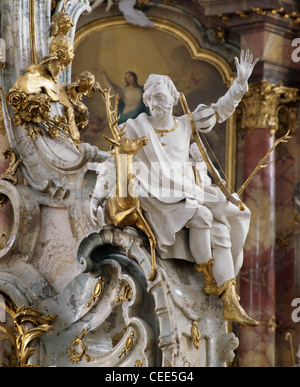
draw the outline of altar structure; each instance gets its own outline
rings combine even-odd
[[[0,54],[0,149],[3,154],[0,165],[0,363],[5,366],[112,367],[172,367],[289,366],[300,341],[299,323],[295,309],[300,296],[299,213],[299,95],[299,62],[296,50],[300,27],[300,6],[283,1],[276,7],[267,0],[254,7],[252,2],[196,0],[190,1],[138,1],[133,5],[126,1],[49,0],[0,0],[1,17]],[[201,90],[211,90],[207,98],[218,98],[229,89],[235,78],[234,59],[243,48],[248,48],[260,59],[249,81],[249,88],[234,114],[220,128],[220,136],[208,138],[213,152],[221,155],[220,170],[224,169],[228,190],[235,193],[266,153],[289,131],[289,141],[278,145],[267,160],[272,163],[258,172],[243,193],[243,201],[251,212],[251,224],[244,251],[244,264],[238,278],[240,301],[245,310],[262,324],[249,328],[225,321],[222,316],[223,302],[217,295],[205,295],[203,274],[196,271],[193,262],[179,259],[162,259],[157,253],[155,276],[151,278],[153,263],[148,238],[133,225],[120,228],[106,222],[94,224],[90,209],[100,164],[109,158],[110,150],[101,139],[109,129],[104,114],[105,105],[96,86],[107,82],[119,88],[124,73],[127,85],[133,85],[137,97],[148,73],[167,72],[186,94],[191,106]],[[209,89],[206,79],[221,86]],[[159,45],[167,43],[168,47],[163,56]],[[286,340],[287,332],[293,339],[291,347]],[[143,48],[148,55],[146,64]]]

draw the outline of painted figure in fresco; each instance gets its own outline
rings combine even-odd
[[[143,101],[143,87],[138,84],[138,79],[136,73],[130,71],[126,72],[124,76],[125,82],[125,86],[120,86],[112,82],[103,68],[100,68],[99,71],[103,74],[108,85],[112,88],[113,92],[118,94],[120,98],[118,114],[119,114],[120,118],[118,123],[121,124],[125,122],[130,118],[136,118],[140,114],[144,112],[149,115],[149,109],[145,105]]]
[[[259,323],[247,315],[239,302],[236,285],[236,277],[243,263],[243,249],[250,222],[250,212],[244,205],[242,209],[228,200],[218,187],[212,185],[203,167],[204,161],[195,145],[190,146],[192,132],[190,119],[186,114],[180,117],[173,117],[173,108],[178,102],[180,96],[171,79],[167,76],[151,74],[145,84],[143,97],[145,105],[150,108],[150,117],[143,113],[135,119],[129,119],[126,123],[126,131],[129,139],[147,136],[148,144],[141,149],[135,157],[136,169],[135,174],[137,190],[145,217],[151,226],[157,241],[157,251],[161,258],[179,258],[195,262],[196,270],[204,275],[204,290],[206,294],[220,296],[223,301],[223,316],[225,320],[236,321],[242,325],[255,326]],[[230,117],[248,88],[248,80],[257,61],[253,61],[253,55],[247,50],[241,52],[240,63],[236,57],[237,77],[226,94],[215,103],[208,106],[200,104],[192,114],[197,131],[205,133],[211,131],[217,121],[221,123]],[[91,217],[97,223],[97,208],[104,205],[108,193],[104,185],[113,187],[115,176],[114,160],[110,158],[101,165],[91,205]],[[188,235],[187,243],[179,243],[182,239],[182,230]],[[199,173],[196,179],[194,164]],[[189,247],[188,251],[181,245]]]

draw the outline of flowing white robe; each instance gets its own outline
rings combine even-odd
[[[190,143],[192,132],[187,114],[177,118],[179,121],[177,129],[162,136],[155,132],[147,115],[143,112],[135,119],[128,119],[126,126],[127,136],[131,139],[146,136],[149,140],[147,145],[140,149],[134,158],[135,177],[137,190],[145,216],[150,224],[157,240],[157,250],[162,258],[179,258],[194,261],[186,242],[186,236],[180,231],[190,227],[189,223],[199,209],[204,207],[210,211],[204,211],[202,216],[197,218],[197,228],[211,228],[211,238],[212,246],[230,247],[234,260],[240,259],[247,234],[249,229],[250,213],[248,209],[242,211],[226,199],[222,192],[217,188],[207,183],[201,187],[196,185],[190,157]],[[236,80],[227,93],[211,106],[199,105],[193,114],[197,129],[202,132],[209,132],[217,122],[216,111],[220,123],[227,119],[234,111],[247,89],[242,89]],[[110,159],[101,164],[94,195],[100,200],[108,194],[102,187],[114,185],[116,177],[114,161]],[[204,162],[196,163],[200,169]]]

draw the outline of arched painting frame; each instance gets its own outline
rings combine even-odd
[[[214,102],[225,93],[234,80],[235,75],[229,63],[221,56],[212,51],[202,48],[195,37],[185,28],[167,20],[158,18],[150,18],[154,22],[155,28],[143,28],[129,24],[123,17],[109,17],[92,22],[84,26],[77,31],[74,42],[75,56],[73,61],[72,72],[74,79],[81,71],[88,70],[95,74],[102,87],[106,87],[98,71],[98,65],[105,69],[112,81],[120,85],[124,83],[123,76],[126,71],[133,71],[137,73],[141,85],[150,73],[156,73],[168,75],[172,78],[178,90],[186,95],[191,111],[200,103],[210,104]],[[236,165],[236,120],[234,114],[225,123],[216,125],[211,134],[212,138],[208,140],[214,154],[221,157],[220,163],[225,173],[228,187],[234,189],[235,185]],[[89,126],[83,134],[83,140],[105,150],[106,143],[102,140],[102,134],[110,134],[105,122],[104,104],[97,95],[93,98],[85,101],[91,114]],[[99,130],[95,127],[94,116],[95,112],[99,113],[100,118]],[[179,106],[175,110],[175,114],[183,114]]]

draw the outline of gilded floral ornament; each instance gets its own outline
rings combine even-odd
[[[6,95],[6,101],[16,112],[14,116],[13,121],[14,125],[19,126],[25,126],[26,129],[29,135],[36,139],[36,135],[41,132],[37,130],[32,130],[32,127],[29,126],[29,123],[40,123],[44,121],[48,121],[51,119],[50,114],[50,98],[45,94],[40,93],[27,95],[25,92],[18,88],[12,88]]]
[[[6,310],[6,312],[13,318],[13,327],[9,327],[6,323],[0,322],[0,331],[6,338],[10,340],[13,345],[15,351],[18,367],[33,367],[33,365],[28,364],[30,357],[36,350],[31,344],[34,339],[41,337],[44,333],[54,329],[55,328],[51,325],[56,317],[54,314],[45,316],[39,311],[34,309],[30,306],[23,306],[18,308],[10,298],[5,297],[5,303],[0,300],[0,307]],[[30,324],[34,327],[29,329]]]
[[[27,95],[25,92],[18,88],[14,88],[16,89],[11,89],[6,95],[6,100],[9,105],[16,110],[20,110],[27,97]]]

